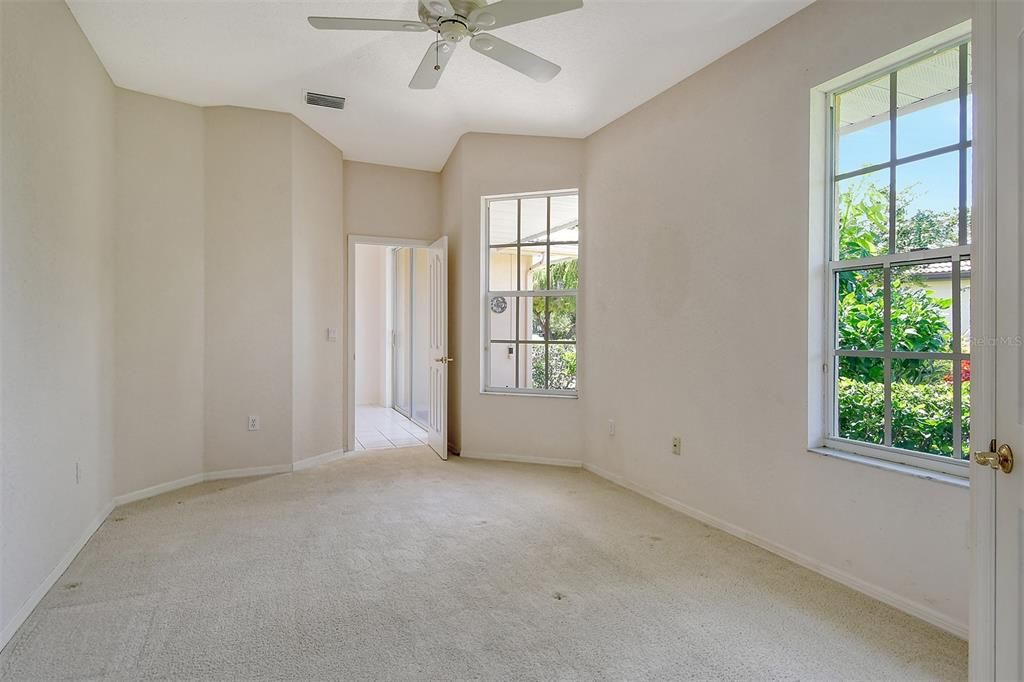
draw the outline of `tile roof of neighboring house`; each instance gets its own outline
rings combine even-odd
[[[913,273],[928,279],[949,279],[952,275],[952,262],[948,260],[938,262],[930,263],[917,266],[913,266]],[[962,261],[961,266],[961,278],[969,278],[971,274],[971,265],[970,261]]]

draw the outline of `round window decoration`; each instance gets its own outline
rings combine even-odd
[[[499,314],[504,313],[507,309],[508,304],[505,297],[497,296],[491,299],[490,304],[490,308],[494,313]]]

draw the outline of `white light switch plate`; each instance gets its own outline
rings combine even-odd
[[[338,329],[330,326],[327,330],[327,341],[332,342],[336,342],[338,337]]]

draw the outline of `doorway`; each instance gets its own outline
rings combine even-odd
[[[427,444],[425,395],[427,350],[422,329],[428,297],[417,276],[417,261],[426,261],[426,248],[418,247],[360,244],[355,246],[356,277],[355,282],[355,450],[386,449]]]
[[[346,418],[346,450],[367,450],[428,445],[443,459],[447,459],[447,366],[451,359],[447,357],[447,243],[445,237],[435,243],[352,236],[349,243],[348,304],[348,408]]]

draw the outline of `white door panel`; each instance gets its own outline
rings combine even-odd
[[[981,350],[979,384],[985,386],[985,395],[979,395],[979,419],[974,450],[989,450],[989,439],[1014,449],[1017,463],[1009,473],[978,462],[976,451],[972,469],[974,571],[971,634],[971,674],[977,680],[1024,680],[1024,643],[1022,579],[1024,560],[1024,388],[1021,339],[1024,335],[1024,298],[1020,267],[1024,246],[1021,238],[1024,195],[1022,166],[1024,74],[1024,1],[977,2],[974,34],[977,134],[975,216],[982,228],[982,296],[979,340],[971,345]]]
[[[430,358],[428,394],[428,444],[443,460],[448,458],[447,417],[448,367],[451,360],[448,355],[448,308],[447,237],[443,237],[429,247],[429,298],[430,302],[429,337]]]

